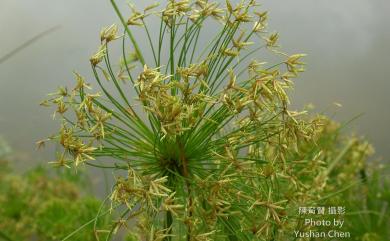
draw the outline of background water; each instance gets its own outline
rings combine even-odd
[[[307,71],[296,81],[295,90],[292,94],[293,108],[301,108],[308,103],[313,103],[319,113],[325,111],[340,121],[346,121],[363,112],[365,114],[350,126],[351,130],[365,136],[376,146],[377,156],[390,157],[390,133],[389,129],[390,117],[390,80],[390,38],[388,9],[390,9],[389,0],[262,0],[263,8],[270,11],[269,29],[280,32],[282,48],[290,53],[303,52],[307,54]],[[10,144],[14,150],[13,165],[21,171],[38,163],[45,163],[55,158],[53,148],[49,147],[41,151],[36,151],[34,142],[54,132],[59,125],[50,118],[52,110],[39,107],[39,103],[47,93],[52,92],[60,85],[70,85],[73,81],[72,71],[76,70],[87,77],[91,76],[88,58],[99,46],[99,34],[101,27],[119,22],[108,0],[33,0],[0,0],[0,57],[5,55],[18,46],[35,35],[54,26],[60,26],[56,31],[42,38],[0,65],[0,133]],[[138,1],[137,5],[141,8],[153,1]],[[334,106],[334,102],[340,103],[344,106],[340,109]]]

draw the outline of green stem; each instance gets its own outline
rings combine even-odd
[[[176,18],[174,18],[174,23],[173,23],[171,28],[170,43],[170,67],[171,81],[172,83],[175,78],[174,74],[175,72],[175,67],[174,50],[175,33],[175,29],[174,27],[176,24]],[[176,94],[176,88],[172,88],[171,90],[171,94],[174,95]]]
[[[166,227],[164,227],[170,231],[168,231],[168,235],[165,239],[166,241],[170,241],[171,240],[171,236],[170,235],[172,231],[172,227],[173,221],[172,213],[169,211],[167,211],[166,214]]]
[[[113,210],[109,209],[108,210],[103,213],[102,213],[98,216],[97,216],[84,224],[61,240],[62,241],[63,241],[67,240],[73,236],[81,230],[88,226],[89,225],[95,222],[95,220],[105,215],[106,215],[112,211]],[[120,205],[118,205],[113,208],[116,208]]]
[[[111,238],[119,224],[119,222],[115,224],[114,224],[109,233],[106,239],[106,241],[112,240],[111,239]],[[130,211],[130,209],[126,209],[122,214],[121,213],[120,220],[124,218]]]
[[[145,61],[143,56],[135,39],[131,31],[127,25],[127,23],[124,19],[117,5],[114,0],[111,0],[111,3],[116,13],[120,19],[125,30],[131,40],[131,41],[133,44],[142,65],[145,65]]]
[[[151,47],[152,52],[156,67],[158,67],[157,64],[157,60],[155,51],[153,43],[151,37],[150,33],[145,21],[144,20],[143,18],[142,20],[144,27],[144,28],[146,32],[150,47]]]

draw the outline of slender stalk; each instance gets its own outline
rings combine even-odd
[[[152,51],[153,56],[156,67],[158,66],[157,64],[157,60],[155,51],[153,43],[151,37],[150,33],[145,21],[144,20],[143,18],[142,21],[142,22],[145,30],[147,34],[148,42],[149,40],[149,45]]]
[[[117,5],[114,0],[110,0],[111,3],[122,24],[125,29],[125,30],[132,42],[138,56],[142,65],[145,65],[145,61],[141,51],[136,40],[135,39],[131,31],[123,17]]]
[[[170,241],[171,240],[171,236],[170,236],[172,232],[173,219],[172,214],[170,211],[167,211],[166,214],[166,224],[165,228],[170,231],[168,231],[168,235],[165,239],[166,241]]]

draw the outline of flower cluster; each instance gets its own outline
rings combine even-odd
[[[326,157],[327,152],[321,145],[324,129],[330,125],[325,117],[309,117],[307,111],[290,111],[287,90],[291,88],[293,79],[304,70],[303,54],[288,55],[279,49],[277,33],[267,34],[267,12],[258,10],[256,0],[242,1],[235,6],[228,0],[225,5],[205,0],[170,0],[163,9],[157,10],[157,3],[139,11],[131,5],[132,15],[126,21],[114,1],[111,1],[123,25],[124,35],[118,36],[118,26],[112,25],[103,29],[100,35],[101,44],[97,52],[89,59],[100,93],[90,93],[92,86],[76,73],[76,87],[70,92],[63,87],[42,105],[54,104],[63,123],[59,133],[49,138],[58,141],[64,149],[57,163],[65,166],[83,164],[116,170],[127,170],[127,176],[117,178],[111,197],[112,202],[126,205],[125,220],[137,216],[138,227],[148,240],[287,240],[297,222],[287,210],[298,206],[303,202],[314,202],[320,198],[319,191],[326,189],[328,178],[335,166]],[[141,49],[132,31],[134,27],[144,28],[152,59],[144,58],[147,49]],[[122,43],[122,59],[118,70],[110,59],[109,49],[118,38]],[[207,37],[201,30],[209,21],[213,21],[221,27],[206,45],[198,44],[200,39]],[[267,51],[277,56],[279,62],[271,64],[261,61],[258,54]],[[148,28],[148,18],[160,23],[160,30],[152,34]],[[350,157],[355,159],[364,154],[364,147],[359,147]],[[112,160],[101,166],[93,161],[101,156]]]

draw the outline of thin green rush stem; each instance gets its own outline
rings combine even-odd
[[[212,70],[210,74],[208,75],[207,82],[208,83],[210,88],[212,88],[214,83],[217,80],[215,79],[211,82],[210,82],[215,72],[220,61],[224,54],[223,55],[223,50],[225,50],[230,43],[234,36],[239,26],[239,23],[237,23],[234,27],[229,30],[222,42],[222,43],[217,52],[217,56],[214,58],[212,63],[211,64],[211,68]]]
[[[109,55],[109,50],[106,42],[106,54],[104,58],[106,66],[113,82],[117,90],[122,98],[125,102],[128,107],[131,108],[132,112],[134,112],[134,111],[127,98],[119,85],[113,72],[111,68],[111,65]],[[137,119],[139,119],[138,115],[135,114]]]
[[[248,35],[244,41],[244,42],[248,41],[253,34],[254,32],[254,31],[253,29],[249,35]],[[231,57],[230,58],[229,65],[231,61],[232,60],[236,57],[233,56]],[[237,30],[239,28],[239,24],[237,24]],[[227,67],[226,65],[223,69],[223,70],[227,68]],[[218,78],[219,76],[220,75],[216,75],[218,76],[216,79],[218,79]],[[249,8],[245,9],[248,10],[248,9]]]
[[[188,135],[186,135],[186,146],[188,141],[189,139],[190,141],[190,139],[196,130],[198,130],[198,126],[203,122],[205,121],[204,116],[205,118],[212,109],[215,104],[212,104],[203,115],[203,116],[204,117],[197,121],[197,122],[194,126],[188,133]]]
[[[183,64],[183,56],[186,51],[185,50],[187,49],[187,45],[188,37],[187,38],[188,26],[189,20],[187,19],[185,27],[185,31],[184,36],[185,36],[183,45],[180,52],[180,56],[178,62],[178,67],[181,67]],[[177,75],[175,79],[178,80],[179,76]],[[185,57],[184,58],[185,60]]]
[[[133,87],[135,90],[138,96],[140,95],[140,88],[135,86],[135,83],[130,72],[130,70],[127,64],[127,59],[125,51],[125,36],[123,37],[122,48],[122,54],[125,64],[126,70],[129,76],[132,83]],[[153,131],[153,133],[156,133],[156,129],[155,126],[159,126],[157,124],[158,122],[155,116],[153,115],[148,115],[149,122],[151,127]]]
[[[114,134],[108,134],[110,135],[109,136],[116,140],[121,144],[126,143],[130,144],[135,147],[139,146],[142,147],[146,146],[149,144],[148,143],[136,141],[139,140],[139,137],[134,135],[131,133],[117,126],[107,123],[106,122],[106,127],[109,133],[110,132],[115,133],[115,135],[117,135],[123,137],[124,139],[122,140],[117,137],[114,137]],[[132,137],[135,139],[130,138],[128,137]],[[130,145],[125,147],[130,147]]]
[[[224,25],[224,28],[222,30],[218,36],[217,34],[217,39],[215,43],[209,52],[207,56],[213,56],[213,55],[215,51],[219,45],[219,43],[223,36],[225,32],[227,32],[226,30],[230,31],[230,29],[228,25]],[[199,55],[199,58],[203,55],[202,53],[200,57]],[[230,20],[230,15],[228,20]],[[207,49],[206,47],[205,50]]]
[[[110,191],[111,191],[108,185],[108,179],[107,170],[104,168],[100,170],[103,172],[104,182],[105,194],[110,195]]]
[[[123,124],[125,125],[135,132],[138,136],[136,136],[131,133],[126,131],[129,135],[134,137],[137,138],[141,137],[145,137],[146,136],[142,133],[141,133],[126,121],[121,118],[118,114],[117,112],[111,112],[111,110],[106,107],[99,102],[100,101],[94,100],[93,102],[98,106],[104,110],[112,114],[112,116],[113,116]],[[111,130],[116,130],[120,129],[123,131],[125,130],[120,128],[116,126],[114,127],[116,128]],[[108,123],[107,125],[109,125]]]
[[[232,68],[233,71],[237,69],[236,68],[240,63],[242,61],[246,59],[248,57],[253,53],[254,53],[252,50],[251,52],[247,54],[242,58],[239,60],[241,61],[236,64],[236,66],[235,64]],[[245,72],[247,69],[244,68],[237,74],[237,78],[241,77]],[[215,91],[220,87],[221,83],[220,81],[215,87],[214,91]],[[261,46],[255,49],[254,51],[257,51],[265,47],[265,45],[263,46]],[[224,79],[227,77],[228,73],[227,73],[221,78]],[[212,93],[214,93],[213,91]]]
[[[320,198],[320,199],[314,201],[317,203],[328,199],[341,193],[346,191],[351,188],[357,185],[362,183],[362,180],[360,180],[355,182],[354,182],[339,190],[329,194],[325,196]]]
[[[132,133],[125,134],[121,133],[118,132],[118,127],[115,127],[115,132],[117,134],[125,138],[125,140],[122,140],[112,135],[110,135],[111,138],[117,141],[121,144],[126,143],[132,143],[132,146],[126,146],[126,148],[133,148],[133,146],[136,147],[134,146],[144,147],[146,143],[145,142],[139,143],[137,142],[133,139],[129,139],[129,138],[128,134],[132,135],[130,134]],[[65,117],[62,117],[66,120],[72,125],[76,125],[72,121]],[[90,136],[84,135],[78,135],[78,137],[88,137]],[[114,129],[107,128],[109,131],[113,131]],[[122,151],[126,151],[126,149],[122,149],[121,147]],[[94,123],[91,118],[91,121],[94,125]],[[116,145],[117,148],[120,148],[118,147],[120,146]],[[87,131],[87,129],[83,129],[86,131]],[[107,125],[106,127],[109,125],[107,123]],[[114,144],[112,143],[110,142],[110,144]],[[107,140],[108,142],[110,141],[108,140]]]
[[[212,56],[212,58],[210,62],[214,64],[219,55],[222,55],[221,50],[225,48],[224,44],[231,34],[232,32],[231,33],[232,29],[235,33],[234,28],[237,26],[230,26],[227,24],[226,24],[220,34],[216,42],[213,46],[208,55],[208,56]],[[223,38],[223,40],[219,48],[218,47],[220,42],[222,38]],[[217,51],[217,56],[213,56],[216,51]],[[228,21],[230,21],[231,14],[230,16],[229,14]],[[239,25],[239,23],[235,23],[235,25]],[[225,31],[226,33],[225,37],[224,37]],[[212,67],[209,69],[213,69]],[[233,35],[234,37],[234,34]]]
[[[105,128],[107,128],[108,132],[112,132],[113,133],[115,130],[115,134],[121,136],[127,141],[124,141],[130,143],[134,146],[144,146],[148,144],[144,142],[138,142],[135,140],[139,140],[139,136],[136,136],[126,130],[121,128],[117,126],[115,126],[107,122]],[[96,123],[92,118],[91,120],[92,124],[96,124]],[[69,120],[66,120],[70,123],[73,123]],[[134,139],[129,138],[129,137],[133,137]],[[108,134],[110,135],[108,136],[112,136],[112,134]],[[87,131],[89,130],[84,130]]]
[[[148,151],[149,147],[151,150],[152,146],[151,143],[139,141],[133,140],[135,139],[130,139],[125,135],[121,133],[118,133],[119,136],[123,137],[123,139],[118,138],[113,135],[110,135],[114,140],[123,145],[127,144],[129,144],[124,147],[129,148],[135,150],[142,148],[147,148]]]
[[[166,224],[165,228],[169,230],[168,233],[168,235],[171,235],[172,231],[172,227],[173,221],[172,213],[170,211],[166,211]],[[172,237],[168,236],[163,240],[167,240],[170,241]]]
[[[100,150],[95,150],[94,154],[99,155],[100,152],[102,156],[104,156],[108,153],[110,155],[106,155],[108,156],[117,152],[124,155],[124,157],[119,159],[126,161],[128,160],[128,157],[140,157],[148,159],[149,157],[149,160],[154,160],[154,156],[153,155],[149,155],[145,153],[143,154],[140,153],[135,151],[131,151],[123,148],[109,140],[107,140],[108,143],[117,148],[117,149],[110,148],[108,147],[104,147]],[[114,137],[111,138],[115,139]]]
[[[106,215],[112,211],[113,210],[109,209],[98,216],[94,218],[87,222],[71,233],[62,239],[61,240],[61,241],[65,241],[69,239],[79,232],[79,231],[83,229],[89,225],[95,222],[96,219]],[[120,204],[118,204],[118,205],[114,207],[116,208],[120,206],[122,205]]]
[[[109,123],[105,123],[107,124],[105,125],[109,127],[109,132],[114,132],[115,130],[115,134],[121,136],[127,140],[125,141],[132,143],[133,145],[137,145],[135,144],[140,143],[139,145],[145,146],[149,143],[142,142],[142,143],[135,140],[140,140],[139,137],[128,131],[115,125]],[[131,137],[133,138],[128,138]]]
[[[132,117],[125,108],[118,102],[117,102],[115,98],[111,96],[107,90],[106,90],[102,84],[98,74],[95,66],[92,66],[93,72],[96,79],[100,87],[113,104],[114,104],[121,113],[126,114],[124,115],[135,124],[139,129],[144,131],[143,133],[139,132],[140,131],[136,129],[132,127],[132,126],[125,122],[126,125],[141,136],[147,136],[151,139],[150,140],[154,139],[152,134],[144,124],[140,118],[139,117],[135,120],[133,116]],[[115,112],[108,111],[114,115]]]
[[[122,24],[125,29],[126,32],[131,40],[136,51],[138,56],[139,56],[141,64],[144,65],[145,65],[145,61],[141,51],[140,50],[138,44],[133,35],[131,31],[127,25],[127,23],[124,19],[117,5],[114,0],[110,0],[111,3]]]
[[[196,62],[199,62],[202,57],[203,57],[206,52],[214,42],[218,40],[219,36],[223,33],[226,27],[226,25],[219,33],[215,35],[211,41],[206,45],[198,56],[196,60]]]
[[[56,25],[34,36],[15,48],[13,49],[9,52],[2,56],[0,56],[0,64],[4,63],[5,62],[16,54],[20,52],[22,50],[28,47],[32,44],[44,37],[56,31],[61,27],[60,25]]]
[[[174,53],[182,40],[184,39],[185,43],[183,45],[181,49],[179,60],[177,66],[178,67],[185,66],[186,64],[186,58],[188,50],[191,46],[194,37],[193,33],[199,31],[201,25],[205,18],[198,18],[187,30],[187,25],[188,21],[186,24],[186,30],[176,43],[174,45]],[[190,42],[189,43],[187,48],[186,45],[188,38],[190,38]],[[179,77],[178,74],[175,74],[175,78],[177,81]],[[168,60],[168,63],[172,62],[171,61],[171,55]],[[167,70],[168,66],[167,66],[165,74],[167,73]],[[196,49],[194,45],[193,50]],[[177,93],[177,89],[176,88],[175,93]]]
[[[211,50],[209,51],[208,56],[212,56],[214,54],[215,50],[218,46],[219,42],[221,39],[224,33],[225,33],[228,26],[226,24],[223,29],[218,33],[208,45],[204,47],[204,48],[201,52],[197,59],[197,61],[199,61],[210,47],[212,44],[213,42],[214,44]],[[230,16],[229,17],[230,19]]]
[[[199,135],[203,133],[199,132],[198,133],[200,134],[193,137],[194,141],[195,141],[199,139],[204,141],[209,140],[214,137],[214,135],[227,125],[226,124],[230,122],[234,117],[235,116],[228,116],[230,117],[226,119],[224,118],[220,121],[218,121],[218,124],[212,125],[207,129],[205,129],[201,128],[204,130],[204,134],[203,135]],[[205,138],[207,136],[210,138]]]
[[[124,166],[121,166],[117,164],[116,164],[113,166],[108,166],[95,164],[91,162],[87,162],[89,161],[85,162],[86,165],[91,166],[96,168],[109,169],[113,169],[128,170],[128,166],[122,165]]]
[[[110,231],[108,235],[107,236],[106,241],[107,241],[111,240],[112,234],[113,236],[114,231],[117,227],[119,224],[119,222],[114,225],[113,226]],[[121,215],[120,218],[120,222],[130,211],[130,209],[126,209]]]
[[[209,56],[213,55],[213,54],[215,50],[218,46],[219,45],[219,41],[220,41],[223,35],[224,31],[222,31],[220,36],[218,38],[212,49],[209,54]],[[205,116],[211,111],[213,106],[214,106],[214,104],[209,107],[204,115]],[[199,125],[202,120],[201,118],[196,124],[194,128],[192,129],[195,130],[198,125]],[[202,89],[201,87],[199,90],[199,94],[202,90]],[[224,29],[227,27],[225,24]],[[194,131],[191,131],[190,134],[191,137],[191,133]],[[189,138],[188,136],[187,138]]]
[[[214,111],[210,117],[208,118],[210,119],[218,122],[218,119],[216,118],[220,118],[221,115],[226,115],[228,110],[229,109],[225,106],[221,106],[218,110]],[[214,103],[210,105],[210,106],[203,116],[204,117],[206,117],[208,114],[216,104],[217,103]],[[198,125],[203,121],[203,118],[198,121],[193,129],[193,130],[197,130]],[[214,123],[212,122],[210,122],[210,125]]]
[[[123,154],[124,156],[125,157],[121,159],[127,161],[129,157],[138,157],[150,160],[154,160],[155,158],[155,156],[147,153],[140,153],[135,150],[136,151],[130,151],[129,148],[123,148],[109,140],[106,141],[114,147],[118,149],[119,150],[117,150],[113,148],[106,147],[102,148],[101,153],[106,154],[105,152],[111,150],[110,153],[111,154],[115,153],[113,152],[118,152],[119,154]],[[99,153],[99,151],[94,151],[97,153]],[[117,139],[115,138],[113,137],[113,139]]]
[[[191,56],[189,63],[192,64],[193,62],[194,55],[197,48],[197,46],[201,30],[200,26],[197,30],[195,41],[195,44],[193,46]],[[186,64],[185,62],[184,64]]]
[[[179,45],[183,40],[183,39],[185,40],[187,34],[189,33],[190,37],[191,36],[193,32],[197,29],[198,26],[199,28],[205,19],[204,17],[201,17],[191,24],[191,25],[178,39],[174,46],[174,50],[176,51],[176,50],[179,46]]]
[[[144,130],[149,131],[147,127],[144,123],[136,113],[128,101],[128,100],[124,94],[124,93],[119,85],[118,81],[117,81],[115,76],[111,68],[108,49],[107,44],[106,45],[106,55],[104,59],[105,59],[106,65],[109,71],[109,73],[113,81],[115,86],[119,92],[122,98],[126,103],[128,107],[129,108],[130,108],[135,117],[141,125],[142,126]],[[154,126],[155,122],[154,124],[150,118],[149,119],[150,124],[153,129],[153,132],[155,132]]]
[[[214,140],[212,144],[211,142],[210,145],[218,144],[217,143],[218,141],[222,141],[222,142],[228,138],[228,137],[233,135],[241,131],[246,130],[247,126],[243,126],[245,127],[238,128],[235,130],[234,130],[223,136],[222,136],[216,140]],[[257,130],[261,127],[265,125],[278,116],[280,115],[278,114],[276,115],[275,115],[271,118],[261,123],[260,124],[260,125],[253,126],[252,128]],[[216,130],[214,133],[208,140],[211,140],[213,135],[217,132]],[[226,143],[222,143],[220,144],[224,144]]]
[[[187,49],[184,47],[182,47],[180,55],[180,59],[183,53],[186,56],[189,46],[190,48],[194,35],[193,37],[193,32],[200,29],[202,22],[206,19],[203,17],[198,19],[189,27],[190,28],[183,33],[183,34],[174,45],[174,53],[179,46],[179,44],[184,40],[182,39],[186,40],[186,37],[189,31],[189,35],[191,38],[190,43]],[[167,74],[168,68],[170,65],[172,58],[171,60],[171,56],[169,56],[168,63],[169,63],[166,68],[165,70],[165,74]],[[183,63],[179,61],[177,65],[179,66],[177,67],[183,66]],[[183,59],[183,60],[184,61],[186,58]],[[165,27],[164,30],[165,32]]]
[[[152,52],[154,60],[156,66],[157,68],[157,59],[153,43],[152,42],[150,33],[146,24],[146,23],[142,17],[142,22],[145,30],[146,32],[150,47],[151,47]]]
[[[177,44],[176,48],[184,36],[185,38],[186,42],[188,38],[192,38],[190,40],[190,42],[187,47],[183,46],[181,52],[184,52],[185,56],[183,59],[183,62],[179,65],[181,66],[185,66],[186,64],[186,59],[187,53],[190,47],[195,36],[199,35],[199,34],[201,27],[201,26],[205,19],[204,17],[200,17],[192,24],[188,30],[186,29],[185,33],[182,35]],[[193,50],[191,55],[190,64],[192,63],[192,59],[194,51],[195,51],[198,40],[198,37],[196,37],[195,43],[193,46]],[[189,37],[187,37],[187,32],[188,34]],[[195,35],[192,34],[195,33]]]
[[[171,79],[172,83],[174,79],[175,67],[174,50],[175,32],[176,31],[174,26],[176,26],[176,17],[173,17],[173,23],[171,28],[170,41],[170,62],[169,60],[170,70]],[[177,94],[176,93],[176,89],[172,88],[171,93],[173,95]]]
[[[103,209],[106,204],[106,203],[109,199],[109,194],[103,201],[100,206],[98,211],[95,217],[95,219],[93,227],[94,233],[96,240],[99,240],[99,238],[97,234],[98,232],[97,228],[97,224],[99,217],[99,216],[103,210]]]
[[[265,140],[275,135],[279,134],[281,130],[280,130],[268,135],[265,136],[265,137],[254,139],[250,142],[246,144],[240,145],[238,145],[234,148],[237,150],[244,148],[250,145],[252,145]],[[215,131],[210,137],[203,140],[202,139],[202,137],[198,138],[201,139],[202,141],[202,143],[195,144],[198,146],[214,146],[212,145],[218,146],[217,143],[219,141],[225,140],[223,138],[219,138],[219,139],[212,142],[213,143],[208,143],[211,141],[212,137],[215,133]],[[189,156],[192,156],[193,152],[190,152]],[[206,144],[203,144],[204,143]]]
[[[139,96],[139,89],[135,87],[135,83],[127,63],[128,62],[127,59],[125,49],[125,41],[126,39],[124,34],[122,42],[122,56],[124,61],[125,67],[131,82],[133,86],[133,87]]]
[[[210,106],[207,110],[204,115],[205,116],[212,110],[215,105],[215,103],[211,105]],[[241,86],[243,87],[248,83],[249,83],[250,80],[253,80],[251,79],[250,79],[246,81],[245,81],[243,85]],[[201,119],[196,125],[194,129],[196,129],[196,127],[199,126],[197,125],[201,123]]]
[[[158,63],[156,67],[159,67],[161,64],[161,54],[162,46],[164,38],[166,27],[167,27],[162,18],[161,18],[159,34],[159,38],[158,55]]]
[[[127,113],[127,111],[126,110],[115,98],[111,96],[107,90],[105,88],[100,80],[99,76],[96,70],[96,68],[100,68],[99,69],[101,68],[99,67],[92,66],[93,72],[98,83],[100,87],[103,91],[106,96],[114,105],[122,113]],[[133,118],[134,117],[131,117],[127,114],[126,115],[130,120],[134,121]]]
[[[235,33],[237,29],[237,26],[232,27],[234,28],[229,28],[229,29],[224,37],[223,38],[223,35],[219,38],[215,45],[212,49],[208,56],[212,56],[212,58],[209,63],[210,69],[209,73],[207,77],[206,81],[209,85],[210,81],[210,80],[215,70],[215,65],[219,60],[219,58],[223,55],[222,50],[226,49],[227,45],[229,44]],[[222,38],[222,41],[221,45],[219,45],[219,43]],[[213,55],[216,53],[216,56]]]
[[[218,80],[219,78],[222,74],[224,70],[226,70],[235,57],[233,56],[229,58],[228,62],[224,65],[223,66],[224,60],[220,66],[216,76],[213,83],[211,85],[211,95],[214,91],[214,85]],[[254,32],[253,31],[245,38],[244,42],[247,42],[250,38]],[[220,81],[218,85],[219,87],[219,84],[223,81]],[[228,57],[223,58],[225,59]],[[238,26],[237,27],[238,29]]]
[[[107,50],[105,59],[107,67],[117,89],[120,93],[120,94],[125,101],[128,106],[132,111],[138,121],[142,126],[144,130],[149,131],[146,126],[133,109],[132,107],[125,96],[121,88],[116,80],[116,79],[110,66],[110,64],[108,52],[108,47]],[[149,117],[150,124],[153,129],[153,132],[155,132],[154,125],[156,123],[152,123],[152,121]]]
[[[175,31],[174,27],[171,28],[171,38],[170,45],[171,49],[173,46],[173,51],[170,52],[171,53],[169,58],[168,61],[169,64],[171,68],[171,81],[172,83],[172,78],[177,81],[179,81],[179,75],[176,71],[175,74],[172,74],[172,69],[173,71],[175,70],[171,67],[177,67],[177,68],[181,67],[181,63],[183,55],[184,50],[187,42],[187,37],[185,37],[185,41],[182,46],[177,66],[172,66],[174,63],[174,54],[176,51],[177,46],[178,48],[180,41],[181,43],[182,38],[180,38],[175,44],[174,39],[172,39],[172,34],[175,35],[176,35],[176,33],[179,29],[179,25]],[[188,23],[189,20],[187,18],[186,25],[186,29],[184,34],[182,35],[185,36],[186,36],[187,33]],[[178,92],[178,89],[174,88],[176,89],[171,89],[171,93],[175,92],[175,96]],[[182,18],[179,20],[180,23],[183,17]]]
[[[201,28],[201,25],[203,21],[203,18],[202,21],[200,23],[196,23],[196,26],[193,31],[191,28],[190,33],[190,41],[187,47],[182,48],[182,51],[184,51],[184,57],[181,64],[179,65],[184,66],[188,65],[187,64],[187,53],[191,47],[192,43],[194,40],[195,38],[195,41],[192,47],[191,59],[190,60],[189,64],[192,64],[192,60],[194,53],[195,49],[196,51],[196,46],[198,42],[198,39]],[[194,33],[196,34],[193,34]]]

